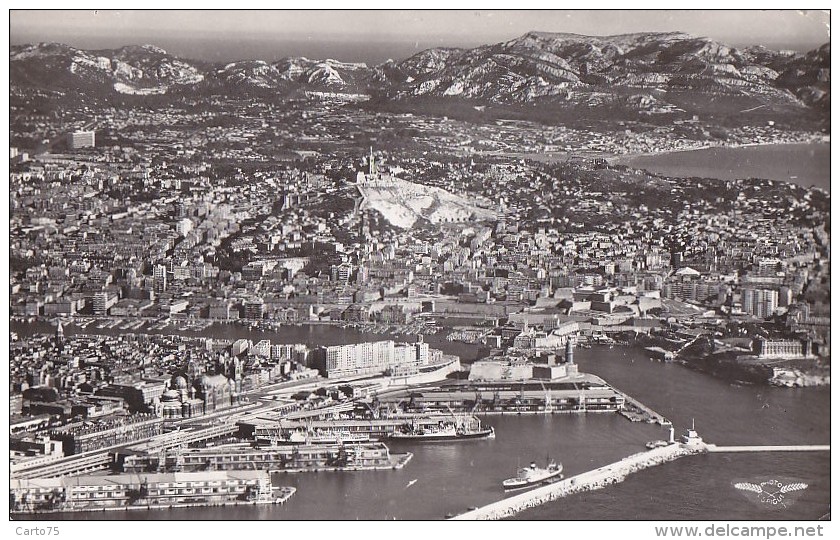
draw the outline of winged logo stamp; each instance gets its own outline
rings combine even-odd
[[[755,503],[778,509],[786,509],[790,507],[808,487],[807,483],[778,478],[771,478],[760,482],[744,481],[734,482],[733,487],[746,495],[748,499],[754,501]]]

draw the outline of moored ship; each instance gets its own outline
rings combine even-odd
[[[502,484],[505,490],[518,489],[546,482],[562,476],[563,465],[550,459],[546,468],[541,468],[537,466],[535,462],[532,462],[529,467],[520,468],[516,477],[504,480]]]
[[[473,426],[461,425],[457,425],[453,423],[447,423],[436,426],[419,426],[408,424],[403,426],[389,435],[390,439],[401,440],[431,442],[475,439],[494,438],[495,434],[494,428],[490,426],[481,426],[480,423]]]
[[[348,444],[355,443],[370,442],[370,437],[366,434],[356,434],[348,432],[336,431],[329,431],[323,432],[319,431],[311,432],[304,432],[296,431],[290,433],[285,441],[277,441],[278,443],[297,444]]]

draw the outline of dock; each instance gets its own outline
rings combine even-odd
[[[153,470],[180,472],[257,470],[300,472],[335,470],[351,470],[358,471],[399,469],[412,458],[412,453],[391,454],[389,449],[383,442],[361,442],[347,445],[341,443],[325,444],[294,444],[255,446],[247,443],[234,443],[204,448],[191,448],[168,454],[127,453],[118,455],[114,461],[123,472],[137,474]]]
[[[296,492],[295,487],[273,487],[269,472],[262,470],[241,470],[237,471],[214,471],[76,476],[72,477],[29,479],[11,479],[10,484],[10,509],[12,513],[32,513],[106,511],[140,509],[175,508],[201,506],[222,506],[254,504],[283,504]]]
[[[751,446],[719,446],[712,444],[706,444],[706,450],[711,453],[746,452],[792,452],[815,451],[830,451],[830,445],[773,445]]]
[[[672,423],[662,415],[658,413],[638,400],[623,392],[613,386],[613,389],[624,397],[625,403],[625,408],[619,412],[633,422],[644,421],[650,423],[655,423],[661,425],[669,425]]]

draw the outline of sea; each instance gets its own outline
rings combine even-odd
[[[650,155],[619,157],[616,162],[636,168],[645,169],[655,173],[675,177],[689,177],[712,178],[727,180],[757,178],[794,183],[803,187],[818,187],[830,192],[830,145],[819,143],[793,143],[791,144],[775,144],[735,147],[717,147],[688,151],[672,152]]]
[[[295,486],[298,492],[283,506],[172,509],[148,511],[50,514],[48,519],[99,520],[438,520],[506,497],[500,482],[533,461],[543,465],[549,458],[562,462],[567,476],[590,470],[644,449],[645,442],[668,437],[666,429],[658,425],[632,422],[614,413],[541,415],[487,415],[481,419],[496,429],[496,439],[451,443],[390,443],[392,452],[412,452],[414,457],[402,470],[369,472],[330,472],[274,475],[274,484]],[[520,513],[515,519],[563,520],[712,519],[786,520],[817,519],[830,512],[830,460],[828,452],[699,455],[685,458],[630,475],[625,482],[601,490],[578,494]],[[789,389],[738,384],[693,371],[681,365],[651,361],[642,350],[627,347],[576,349],[576,359],[582,371],[595,374],[671,419],[679,433],[693,423],[703,438],[719,445],[830,444],[830,388]],[[285,328],[251,337],[279,343],[314,342],[344,343],[388,338],[349,329],[317,326]],[[734,487],[735,482],[761,483],[771,481],[807,484],[785,508],[766,504]],[[219,324],[206,330],[220,338],[234,339],[249,333],[245,328]],[[22,335],[51,328],[47,323],[12,323],[12,329]],[[71,324],[64,329],[67,334],[82,332]],[[454,345],[442,339],[441,346],[451,350]],[[87,332],[115,333],[90,327]]]

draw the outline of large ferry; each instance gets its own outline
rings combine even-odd
[[[359,434],[341,431],[302,431],[298,430],[289,433],[284,436],[266,437],[262,436],[257,438],[257,445],[307,444],[353,444],[371,442],[369,435],[365,434]]]
[[[297,431],[289,434],[288,442],[292,444],[346,444],[353,443],[370,442],[370,437],[366,434],[357,434],[346,432],[337,431],[315,432],[304,433]]]
[[[453,423],[447,423],[436,426],[424,426],[420,427],[409,424],[403,426],[389,435],[390,439],[431,442],[491,438],[495,437],[494,427],[477,425],[472,427],[460,426]]]
[[[562,464],[558,463],[551,459],[546,468],[539,468],[534,461],[527,467],[519,469],[517,476],[503,481],[503,486],[505,490],[518,489],[549,481],[557,477],[562,477],[562,473],[563,469]]]

